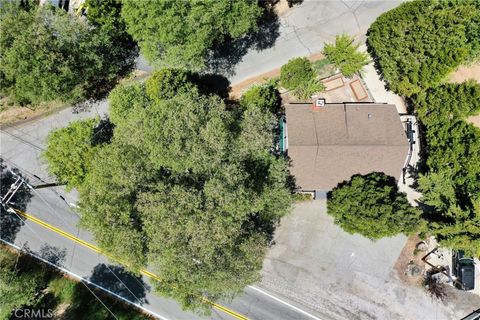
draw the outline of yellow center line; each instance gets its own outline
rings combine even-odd
[[[73,241],[95,252],[104,255],[110,259],[120,263],[124,265],[128,266],[128,264],[116,258],[112,257],[98,247],[62,230],[29,214],[24,212],[17,209],[13,209],[16,213],[24,218],[29,220],[72,241]],[[238,319],[243,320],[249,320],[248,318],[236,312],[216,303],[205,298],[201,298],[204,302],[221,311]],[[160,277],[144,269],[138,271],[144,275],[159,282],[162,281]]]

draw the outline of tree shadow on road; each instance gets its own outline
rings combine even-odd
[[[62,249],[45,243],[41,247],[38,252],[38,255],[44,259],[57,266],[63,266],[66,256],[66,249],[64,248]]]
[[[134,303],[141,304],[148,303],[146,296],[147,291],[150,291],[150,287],[144,282],[142,278],[128,271],[121,266],[115,265],[107,265],[102,263],[97,265],[93,270],[92,274],[89,279],[92,282],[126,299]]]
[[[228,77],[234,75],[234,69],[235,65],[242,61],[243,56],[251,49],[258,51],[264,50],[272,47],[279,36],[279,27],[280,25],[278,17],[271,6],[267,6],[264,13],[259,23],[259,27],[258,32],[250,33],[239,39],[226,41],[210,50],[206,60],[207,73],[220,74]]]
[[[9,195],[5,199],[5,201],[9,199],[8,206],[4,205],[3,199],[0,207],[0,238],[8,242],[13,243],[16,237],[16,236],[24,222],[14,213],[7,211],[7,207],[11,207],[25,212],[28,203],[32,197],[31,191],[24,182],[13,195],[10,199]],[[7,167],[4,163],[4,159],[0,158],[0,198],[2,199],[9,193],[11,186],[16,182],[18,178],[17,176],[22,177],[28,184],[28,180],[21,174],[17,168],[11,168],[12,172]]]

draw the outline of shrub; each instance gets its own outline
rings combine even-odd
[[[67,184],[68,189],[79,186],[83,181],[92,163],[96,149],[93,145],[93,137],[95,124],[97,121],[93,119],[79,121],[73,122],[67,127],[59,129],[50,133],[47,140],[47,149],[43,154],[49,165],[49,171],[58,178],[59,181]]]
[[[133,67],[136,52],[134,43],[128,46],[123,42],[119,43],[119,36],[115,35],[112,30],[117,30],[117,25],[107,28],[93,23],[86,23],[61,9],[50,6],[32,6],[27,9],[21,3],[8,1],[1,4],[0,15],[0,55],[2,59],[0,66],[0,88],[3,94],[11,96],[19,103],[37,105],[41,103],[56,100],[73,103],[89,98],[95,98],[106,92],[118,78]]]
[[[193,83],[193,76],[190,72],[179,69],[169,69],[165,68],[153,72],[146,82],[146,92],[150,98],[155,99],[160,99],[160,100],[173,98],[176,94],[189,91],[195,86]]]
[[[328,60],[332,61],[345,77],[351,77],[356,73],[361,71],[362,68],[369,63],[369,58],[367,53],[361,52],[358,51],[359,44],[354,44],[354,38],[346,34],[336,36],[335,43],[333,44],[325,44],[324,52]]]
[[[127,0],[123,2],[122,15],[126,22],[128,31],[139,44],[143,55],[151,62],[159,66],[197,70],[204,68],[209,49],[227,39],[236,39],[242,37],[248,32],[257,30],[257,21],[262,14],[262,10],[257,1],[235,1],[227,0],[205,1],[147,1]]]
[[[281,67],[280,84],[286,89],[291,90],[294,95],[302,99],[306,99],[316,92],[322,91],[325,87],[316,78],[316,76],[312,68],[310,61],[306,58],[301,57],[290,60],[289,62]]]
[[[357,175],[333,189],[328,195],[327,206],[327,213],[333,216],[336,224],[340,225],[344,230],[350,233],[358,233],[370,239],[375,240],[385,237],[389,237],[394,236],[400,233],[412,233],[417,229],[420,221],[420,210],[410,205],[404,193],[399,193],[394,178],[381,173],[374,172],[366,175]]]
[[[280,95],[274,84],[268,83],[267,84],[255,85],[249,88],[242,96],[240,102],[245,108],[249,105],[256,105],[265,110],[274,113],[278,112],[280,107],[281,101]]]

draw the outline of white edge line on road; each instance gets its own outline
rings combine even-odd
[[[248,286],[248,288],[255,290],[287,306],[307,316],[317,320],[323,320],[319,318],[297,307],[278,298],[268,293],[263,290],[253,286]]]
[[[21,252],[25,252],[30,255],[37,259],[38,259],[54,268],[58,269],[63,272],[83,282],[85,282],[102,290],[132,305],[144,311],[149,314],[154,316],[162,320],[170,320],[166,318],[152,311],[151,311],[136,303],[132,302],[125,298],[113,292],[94,283],[66,269],[62,267],[58,266],[43,258],[33,253],[28,251],[22,250],[22,248],[16,245],[6,241],[0,238],[0,241],[20,251]]]

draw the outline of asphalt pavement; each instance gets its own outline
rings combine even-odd
[[[246,79],[279,67],[293,57],[310,55],[321,50],[324,42],[333,40],[335,35],[343,32],[363,36],[370,23],[380,14],[398,5],[398,1],[304,1],[301,5],[293,9],[279,19],[278,36],[272,40],[271,47],[261,50],[252,47],[243,55],[237,59],[218,67],[216,71],[226,75],[233,85]],[[27,220],[15,235],[14,245],[26,248],[43,256],[53,260],[67,270],[86,279],[92,279],[115,292],[120,292],[131,300],[163,319],[206,319],[197,315],[183,311],[175,301],[154,295],[151,291],[149,279],[144,277],[131,279],[121,268],[97,253],[39,225]],[[66,126],[69,122],[79,119],[102,116],[107,112],[107,100],[93,104],[86,112],[74,113],[72,108],[68,108],[47,117],[23,124],[2,129],[0,137],[0,152],[7,165],[17,168],[29,178],[31,185],[55,181],[48,173],[46,165],[41,156],[49,132],[54,129]],[[327,316],[311,310],[307,306],[296,303],[276,293],[266,292],[259,288],[246,288],[242,294],[231,302],[220,304],[251,319],[330,319]],[[36,190],[27,206],[25,211],[50,224],[86,241],[94,243],[91,235],[78,227],[78,215],[73,211],[77,196],[75,192],[66,193],[63,187]],[[215,309],[210,319],[233,319],[233,317]],[[148,65],[144,65],[142,69],[149,70]],[[131,282],[137,285],[123,285]]]
[[[248,45],[238,45],[238,49],[232,56],[231,51],[226,50],[229,56],[221,56],[213,62],[208,64],[211,72],[221,74],[227,77],[233,85],[280,67],[291,59],[300,56],[309,56],[322,50],[325,42],[333,42],[336,35],[344,33],[356,36],[360,41],[364,41],[369,26],[379,15],[399,5],[403,0],[385,0],[381,1],[375,0],[306,0],[280,16],[277,22],[274,27],[268,26],[268,33],[261,36],[257,42],[251,40]],[[137,67],[142,70],[149,72],[153,69],[144,59],[140,58]]]

